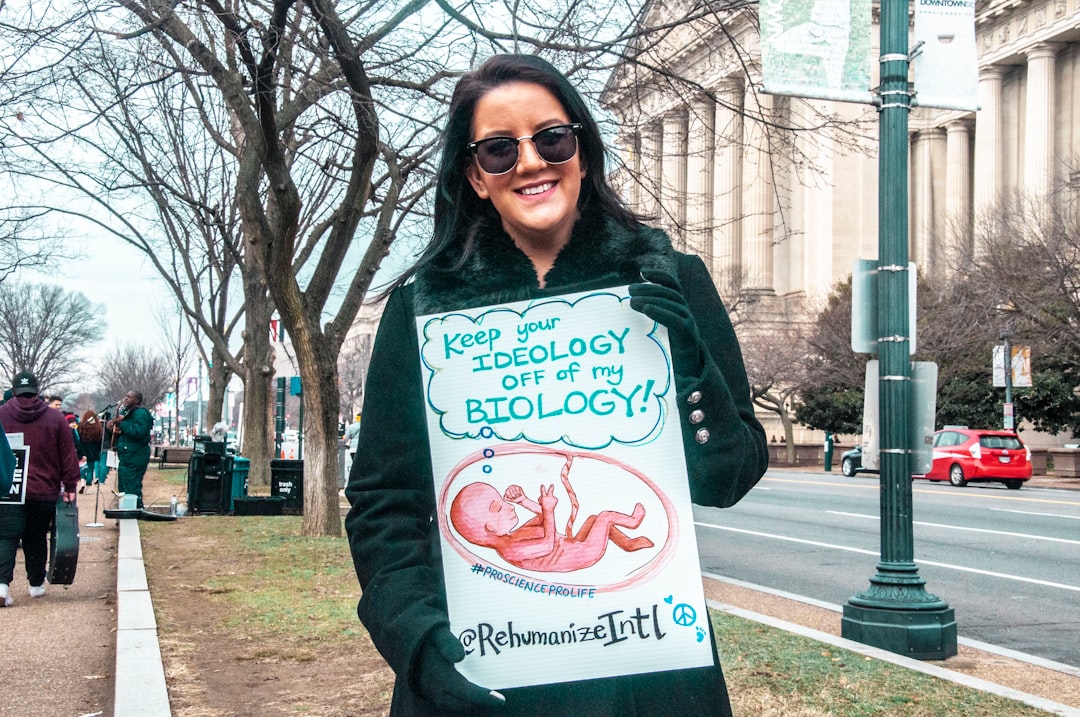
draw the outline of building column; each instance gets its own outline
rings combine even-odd
[[[966,257],[971,248],[973,232],[972,219],[972,190],[970,128],[967,120],[955,120],[946,124],[946,172],[945,215],[947,223],[946,231],[951,241],[950,245],[962,249]]]
[[[643,175],[643,168],[641,159],[640,132],[635,129],[622,136],[622,146],[624,147],[625,167],[619,174],[622,179],[621,185],[625,187],[624,191],[627,203],[636,210],[641,211],[642,194],[640,180]]]
[[[1002,93],[1003,68],[995,66],[981,68],[978,87],[978,101],[981,109],[975,113],[975,146],[973,199],[975,211],[981,213],[990,209],[1000,198],[1003,174]]]
[[[660,123],[655,121],[643,125],[641,129],[640,142],[640,173],[638,183],[640,200],[638,205],[639,211],[646,215],[658,218],[660,213],[659,203],[660,193],[662,130]]]
[[[942,213],[942,203],[937,201],[936,187],[941,185],[935,181],[935,169],[946,139],[945,129],[935,127],[919,131],[911,142],[910,183],[911,206],[909,211],[910,225],[911,256],[923,272],[929,273],[935,271],[936,257],[935,247],[940,238],[937,233],[939,228],[938,215]]]
[[[687,182],[686,192],[687,232],[689,248],[692,252],[701,255],[707,266],[711,266],[713,262],[711,232],[713,215],[714,163],[714,101],[707,97],[700,97],[690,104],[688,126]]]
[[[680,249],[686,249],[686,226],[687,132],[688,115],[685,107],[668,112],[663,119],[661,193],[660,222],[668,231],[676,247]]]
[[[742,209],[742,138],[743,134],[742,101],[742,83],[736,79],[724,80],[716,89],[714,170],[713,231],[713,264],[710,268],[717,284],[724,293],[730,292],[732,288],[741,283],[742,263],[741,219]]]
[[[772,99],[770,95],[756,92],[753,85],[748,85],[744,95],[744,104],[747,114],[744,120],[744,152],[742,188],[743,194],[742,219],[743,264],[746,289],[766,293],[773,292],[772,259],[774,197],[768,132],[762,121],[771,118]]]
[[[1026,101],[1025,106],[1023,188],[1025,195],[1043,196],[1049,193],[1053,183],[1055,96],[1054,80],[1056,54],[1060,46],[1054,43],[1041,43],[1028,49]]]

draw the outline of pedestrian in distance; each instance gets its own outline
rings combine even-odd
[[[80,493],[95,482],[104,483],[104,477],[98,475],[98,465],[102,453],[103,425],[101,418],[93,409],[85,411],[78,425],[78,433],[85,462],[80,473],[85,484],[80,488]]]
[[[150,446],[154,418],[142,404],[143,394],[133,390],[127,393],[120,403],[117,417],[107,421],[106,430],[112,437],[117,455],[117,490],[126,495],[137,495],[136,505],[141,508],[143,504],[142,495],[143,479],[149,463],[151,451]]]
[[[20,371],[12,379],[13,398],[0,407],[0,422],[8,433],[21,433],[29,452],[28,462],[24,468],[25,502],[21,504],[8,503],[0,505],[0,605],[11,606],[10,585],[13,579],[17,545],[21,539],[30,597],[37,598],[44,597],[48,555],[47,539],[53,528],[57,501],[61,498],[68,504],[76,499],[76,488],[79,478],[79,465],[72,431],[62,414],[45,403],[38,397],[38,380],[31,372]]]
[[[623,203],[608,181],[601,133],[581,95],[565,76],[546,61],[531,55],[498,55],[461,77],[452,96],[437,177],[432,238],[416,262],[391,284],[370,363],[360,439],[365,449],[356,454],[346,492],[351,505],[346,522],[354,564],[363,591],[357,614],[396,676],[390,715],[620,715],[731,715],[729,697],[715,648],[711,666],[512,688],[495,692],[470,682],[454,668],[466,652],[449,624],[415,317],[580,291],[629,285],[631,307],[668,328],[672,355],[691,498],[696,504],[732,506],[756,484],[767,468],[767,437],[756,419],[739,346],[726,311],[701,258],[677,252],[665,232],[649,227]],[[698,411],[708,418],[709,431],[700,422]]]
[[[361,413],[356,413],[354,420],[345,431],[344,440],[347,444],[350,457],[350,465],[355,458],[359,445],[359,436],[361,425]]]

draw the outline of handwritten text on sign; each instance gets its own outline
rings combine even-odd
[[[572,301],[549,300],[520,311],[499,307],[474,316],[451,314],[434,318],[423,325],[422,359],[431,377],[427,397],[432,410],[439,414],[441,431],[450,436],[476,438],[485,427],[504,440],[521,440],[547,444],[559,441],[582,448],[601,448],[613,442],[630,445],[651,441],[663,424],[665,407],[661,398],[671,389],[667,378],[654,367],[668,365],[668,355],[651,334],[656,324],[634,311],[611,312],[612,322],[597,326],[596,313],[628,299],[609,292],[582,295]]]

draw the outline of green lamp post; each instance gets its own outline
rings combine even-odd
[[[877,285],[880,424],[880,561],[867,589],[850,598],[843,611],[842,635],[846,638],[918,659],[943,659],[957,653],[956,625],[953,610],[940,598],[927,592],[913,557],[910,414],[912,410],[908,278],[908,122],[911,100],[908,82],[909,59],[908,36],[909,20],[907,0],[881,0],[880,57],[879,253]]]

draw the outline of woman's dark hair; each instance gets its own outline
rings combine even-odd
[[[499,217],[490,201],[480,199],[467,181],[465,170],[472,158],[467,146],[472,140],[472,121],[478,101],[491,90],[510,83],[527,83],[542,86],[554,95],[566,111],[570,122],[580,123],[579,148],[582,165],[586,170],[578,202],[578,210],[595,209],[632,229],[639,218],[624,203],[607,181],[606,152],[597,124],[579,92],[563,74],[547,61],[535,55],[504,54],[491,57],[474,70],[461,76],[452,95],[447,125],[442,138],[442,154],[437,175],[433,237],[418,260],[389,286],[382,296],[403,284],[420,268],[436,260],[455,243],[461,243],[460,254],[448,269],[460,268],[471,253],[479,230],[483,225],[500,226]]]
[[[81,441],[89,443],[100,442],[102,438],[103,429],[101,420],[97,413],[92,410],[87,410],[83,415],[77,430]]]

